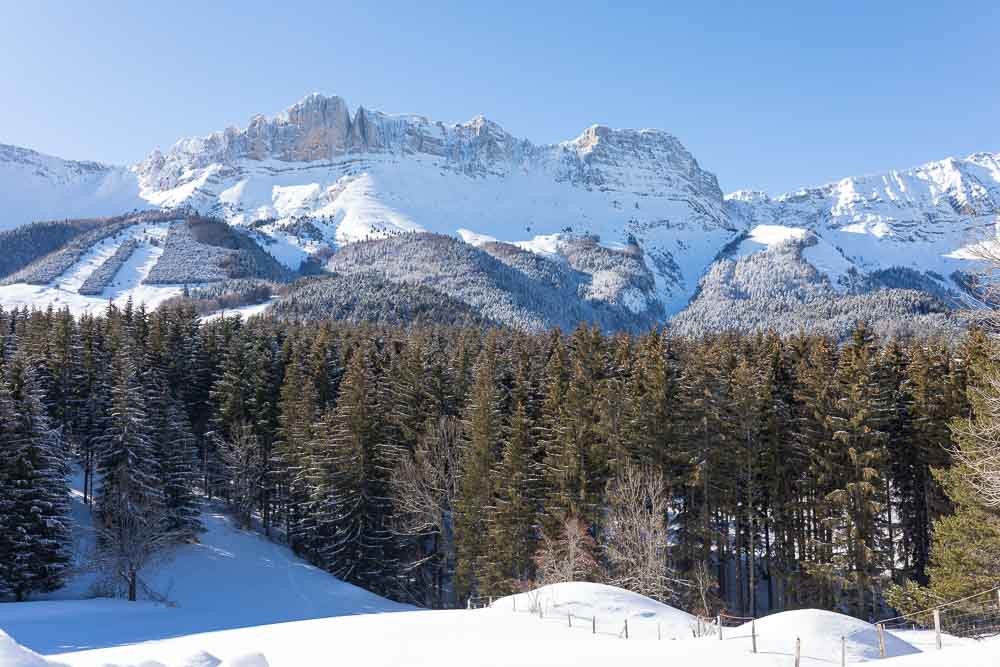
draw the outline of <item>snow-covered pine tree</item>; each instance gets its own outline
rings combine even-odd
[[[51,423],[46,413],[33,371],[22,351],[5,365],[0,390],[0,583],[0,589],[6,588],[17,600],[23,600],[32,593],[51,591],[60,586],[67,572],[70,535],[69,522],[68,467],[59,432]]]
[[[183,538],[191,538],[204,528],[199,518],[200,510],[196,492],[200,479],[197,444],[186,413],[181,404],[168,394],[163,394],[161,430],[156,434],[157,450],[162,479],[165,510],[168,530]]]
[[[137,343],[126,326],[125,337],[114,358],[110,413],[107,427],[101,440],[98,469],[101,485],[98,495],[99,549],[105,566],[113,569],[126,584],[128,600],[136,600],[139,573],[155,555],[174,538],[167,529],[161,469],[157,455],[155,439],[150,425],[146,391],[141,373]]]

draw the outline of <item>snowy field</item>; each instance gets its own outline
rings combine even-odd
[[[944,651],[936,651],[930,633],[909,631],[887,635],[888,660],[878,660],[877,636],[873,625],[843,615],[815,610],[784,612],[756,621],[758,654],[752,654],[750,627],[725,628],[721,642],[712,628],[709,636],[695,638],[698,620],[687,613],[622,589],[591,583],[559,584],[497,600],[485,610],[427,611],[395,603],[340,581],[296,558],[290,551],[254,532],[237,529],[223,512],[208,504],[201,515],[206,529],[199,544],[181,547],[147,579],[148,586],[167,599],[167,604],[86,598],[98,579],[94,573],[81,573],[67,587],[44,600],[0,605],[0,667],[98,666],[195,667],[216,665],[206,653],[230,667],[261,667],[260,653],[271,667],[301,667],[337,665],[458,667],[526,665],[580,667],[691,665],[699,667],[792,666],[796,637],[801,641],[802,667],[839,666],[843,636],[849,665],[876,660],[890,667],[994,667],[1000,664],[1000,643],[946,638]],[[89,513],[78,491],[74,493],[75,541],[82,558],[92,540]],[[627,640],[623,631],[626,619],[630,630]]]
[[[110,665],[143,665],[192,666],[198,663],[191,658],[204,652],[235,665],[242,655],[260,653],[271,666],[303,667],[312,665],[421,666],[449,667],[526,665],[579,667],[687,665],[738,667],[792,666],[795,636],[802,639],[802,666],[815,667],[840,663],[840,633],[847,633],[848,665],[878,659],[874,629],[859,621],[812,610],[775,615],[771,623],[759,623],[758,654],[751,653],[749,636],[735,633],[728,639],[709,638],[680,640],[622,639],[605,633],[591,634],[590,627],[570,628],[557,616],[541,619],[531,613],[518,613],[495,607],[491,609],[354,615],[198,634],[110,648],[47,656],[54,662],[75,667]],[[902,640],[888,635],[887,642],[891,658],[877,661],[889,667],[985,667],[998,664],[1000,643],[992,641],[922,653]],[[0,662],[5,667],[41,667],[46,662],[5,662],[1,651]],[[85,616],[77,622],[88,625],[108,620]],[[52,631],[59,631],[64,624],[52,624]]]

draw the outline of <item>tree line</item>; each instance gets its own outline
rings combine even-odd
[[[606,335],[592,328],[529,334],[500,328],[392,327],[329,321],[294,324],[272,318],[201,320],[195,308],[182,304],[150,312],[129,305],[75,318],[64,310],[0,312],[0,594],[20,599],[58,586],[70,572],[67,479],[76,470],[99,527],[97,559],[119,578],[124,596],[136,598],[145,564],[163,546],[198,539],[200,502],[226,502],[239,526],[260,530],[336,576],[393,598],[436,608],[462,606],[468,596],[495,596],[566,578],[609,581],[706,615],[722,609],[750,615],[801,607],[835,608],[866,618],[879,615],[891,584],[928,584],[934,522],[953,512],[941,472],[951,467],[952,421],[972,414],[968,388],[991,357],[990,339],[976,330],[957,341],[882,340],[861,323],[845,343],[813,335],[721,334],[686,339],[664,332]]]

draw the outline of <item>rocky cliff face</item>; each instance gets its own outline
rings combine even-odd
[[[496,124],[481,116],[462,124],[448,125],[415,115],[393,116],[359,107],[352,117],[346,102],[341,97],[312,94],[272,119],[259,115],[251,119],[246,128],[232,128],[203,137],[178,141],[166,154],[156,151],[134,168],[149,188],[162,190],[176,187],[195,170],[213,165],[232,165],[243,159],[256,161],[273,160],[304,163],[334,160],[349,154],[383,153],[405,155],[425,155],[444,159],[455,167],[472,174],[505,174],[514,166],[532,158],[534,150],[528,142],[514,138]]]
[[[394,116],[360,107],[352,114],[343,98],[311,95],[274,118],[254,117],[244,129],[233,128],[201,138],[181,141],[165,153],[155,152],[134,168],[148,200],[167,206],[190,206],[240,224],[255,224],[273,237],[292,266],[320,247],[414,231],[428,231],[454,235],[465,230],[487,239],[526,243],[528,247],[563,247],[550,241],[554,235],[589,235],[614,248],[633,243],[645,252],[656,279],[656,294],[668,308],[682,306],[721,244],[737,232],[729,222],[718,183],[673,136],[659,130],[617,130],[595,124],[575,139],[552,145],[538,145],[512,135],[481,115],[465,123],[448,124],[413,115]],[[305,242],[289,231],[303,215],[317,221],[314,234]]]
[[[166,154],[156,151],[134,168],[149,190],[173,189],[197,176],[197,171],[214,165],[233,167],[243,160],[295,163],[331,162],[348,155],[382,154],[436,158],[438,164],[472,176],[505,176],[515,170],[547,172],[556,180],[588,189],[630,192],[654,196],[687,194],[721,203],[722,195],[715,177],[702,169],[676,138],[660,130],[616,130],[600,125],[589,127],[576,139],[555,145],[538,145],[512,136],[497,124],[481,115],[465,123],[448,124],[413,115],[393,116],[359,107],[353,117],[344,99],[313,94],[273,118],[256,115],[244,129],[231,128],[205,137],[178,141]],[[721,206],[711,211],[722,220]]]

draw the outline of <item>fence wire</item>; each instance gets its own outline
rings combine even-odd
[[[891,631],[939,631],[943,634],[966,639],[981,639],[1000,635],[1000,586],[962,598],[945,602],[930,608],[879,621],[878,624]]]

